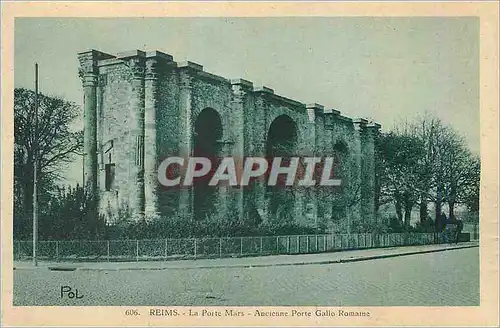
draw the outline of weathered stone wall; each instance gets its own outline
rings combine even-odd
[[[353,231],[361,220],[374,220],[374,136],[380,126],[361,120],[354,121],[318,104],[307,105],[275,94],[272,89],[265,87],[255,88],[251,82],[240,79],[230,80],[205,72],[201,65],[192,62],[175,63],[170,55],[156,51],[147,53],[135,51],[112,56],[95,51],[79,54],[83,74],[84,92],[90,103],[86,104],[86,140],[89,162],[98,161],[96,192],[99,211],[113,224],[127,217],[137,220],[167,220],[174,216],[183,217],[187,220],[193,219],[193,189],[183,187],[166,189],[158,184],[156,171],[160,162],[167,156],[180,156],[186,159],[193,155],[195,125],[197,117],[208,107],[219,115],[222,126],[222,137],[217,141],[220,150],[218,156],[233,156],[237,162],[237,170],[241,171],[246,156],[266,156],[266,144],[271,125],[277,118],[285,116],[294,123],[297,133],[296,156],[334,156],[341,148],[344,187],[342,194],[357,198],[340,219],[332,218],[333,201],[340,196],[325,188],[301,188],[286,196],[289,201],[282,210],[293,217],[294,222],[311,227],[326,227],[333,231]],[[214,201],[217,213],[221,215],[238,213],[239,218],[257,216],[264,222],[275,219],[269,208],[273,196],[266,187],[265,181],[261,179],[249,188],[220,187]],[[115,180],[112,190],[105,190],[105,164],[115,163]],[[88,164],[86,179],[93,179],[92,165]],[[94,139],[97,150],[93,156],[91,146]],[[98,119],[91,117],[94,110]],[[88,83],[95,77],[98,82]],[[181,176],[185,173],[181,167]]]
[[[135,183],[131,183],[135,155],[134,141],[129,127],[135,118],[129,104],[132,88],[130,83],[132,75],[128,68],[122,63],[117,63],[100,67],[100,81],[99,91],[100,99],[98,108],[99,116],[99,154],[100,162],[99,166],[100,210],[114,222],[121,219],[118,210],[123,211],[125,215],[132,210],[129,206],[131,202],[131,188]],[[115,174],[114,185],[111,191],[105,191],[105,165],[115,163]]]

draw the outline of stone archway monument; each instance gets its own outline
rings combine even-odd
[[[235,161],[235,170],[241,173],[245,158],[252,157],[266,158],[273,151],[291,142],[295,156],[332,156],[339,151],[339,144],[348,156],[343,172],[348,171],[349,185],[362,185],[361,201],[350,211],[355,220],[374,220],[375,175],[374,168],[374,140],[380,127],[378,123],[370,123],[363,119],[355,120],[341,115],[339,111],[325,108],[318,104],[307,104],[275,94],[270,87],[254,87],[252,82],[242,79],[228,79],[204,71],[203,66],[192,62],[177,63],[172,56],[159,51],[145,52],[137,50],[113,55],[95,50],[78,53],[84,98],[85,182],[94,197],[94,208],[112,224],[125,220],[168,220],[172,215],[195,219],[198,204],[208,201],[214,212],[220,215],[255,216],[262,222],[275,214],[265,196],[267,188],[265,179],[258,179],[248,188],[230,185],[218,189],[216,197],[203,198],[203,194],[192,188],[162,186],[158,180],[158,166],[165,158],[174,157],[187,159],[210,152],[215,156],[232,157]],[[331,219],[319,205],[331,202],[329,194],[313,188],[297,194],[293,217],[296,224],[312,226]],[[186,175],[185,166],[180,165],[165,174]]]

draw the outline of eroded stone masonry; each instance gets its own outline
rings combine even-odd
[[[138,50],[112,55],[94,50],[78,53],[84,96],[84,144],[85,156],[84,174],[86,185],[94,196],[95,208],[111,224],[124,220],[166,220],[174,216],[203,220],[206,215],[228,215],[238,219],[250,218],[259,222],[281,220],[334,231],[343,231],[375,217],[374,139],[381,125],[362,119],[353,120],[318,104],[306,104],[275,94],[271,88],[253,86],[252,82],[241,79],[230,80],[204,71],[201,65],[192,62],[176,63],[170,55],[158,51],[144,52]],[[190,188],[164,188],[158,182],[156,168],[166,156],[205,156],[216,158],[231,156],[236,159],[251,156],[265,157],[291,154],[301,156],[334,156],[339,162],[337,173],[342,180],[342,188],[293,188],[269,187],[262,178],[246,188],[225,186],[209,187],[201,181]]]

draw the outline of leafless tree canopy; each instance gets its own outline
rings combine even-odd
[[[16,217],[28,218],[32,211],[33,179],[35,155],[38,160],[38,175],[41,189],[40,194],[51,191],[53,185],[61,176],[64,171],[66,164],[73,160],[73,155],[81,151],[83,140],[83,132],[73,132],[70,125],[78,115],[78,108],[75,104],[56,97],[49,97],[42,94],[38,96],[39,103],[38,112],[38,124],[35,128],[35,95],[33,91],[17,87],[14,92],[14,169],[15,205]]]
[[[392,131],[381,136],[378,145],[378,161],[377,171],[379,187],[379,204],[394,202],[398,218],[402,220],[404,211],[404,223],[408,225],[411,212],[415,205],[419,205],[421,222],[428,219],[428,203],[434,203],[435,217],[441,213],[443,203],[448,203],[449,216],[454,216],[454,210],[457,204],[463,204],[473,211],[478,211],[478,207],[479,191],[480,163],[479,157],[471,152],[466,145],[464,137],[458,132],[437,118],[426,115],[413,122],[403,121]]]

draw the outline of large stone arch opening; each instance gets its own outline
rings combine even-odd
[[[270,168],[274,157],[282,157],[281,167],[289,165],[291,157],[297,156],[298,150],[298,128],[295,122],[287,115],[280,115],[274,119],[269,128],[266,143],[266,155]],[[271,220],[275,220],[281,223],[292,223],[294,219],[294,204],[295,196],[293,186],[285,186],[284,176],[280,176],[277,185],[271,187],[267,183],[266,191],[266,195],[268,206],[268,211]]]
[[[348,179],[349,171],[348,172],[349,166],[348,162],[349,158],[349,150],[347,144],[343,141],[337,141],[333,147],[334,167],[334,175],[340,178]]]
[[[296,156],[298,140],[298,131],[297,126],[293,120],[287,115],[281,115],[274,119],[269,128],[266,143],[266,156],[280,156],[285,157]]]
[[[221,141],[223,134],[223,126],[221,118],[217,111],[211,108],[204,108],[197,117],[194,126],[193,157],[204,157],[210,159],[212,167],[211,171],[203,177],[197,178],[193,181],[193,210],[195,219],[200,220],[214,213],[216,207],[218,190],[218,186],[209,186],[208,184],[220,162]]]
[[[352,169],[350,159],[349,149],[347,145],[344,141],[340,140],[335,143],[333,147],[333,156],[334,160],[333,171],[333,176],[341,181],[340,187],[331,187],[331,192],[332,216],[333,220],[339,222],[344,220],[351,206],[356,202],[357,190],[353,190],[351,184],[351,177],[350,170]]]

